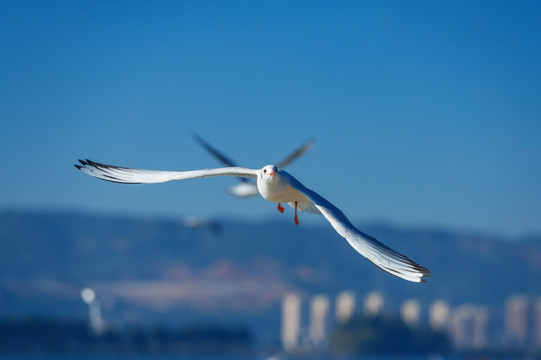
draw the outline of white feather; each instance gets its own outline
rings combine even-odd
[[[290,174],[271,165],[267,165],[260,170],[249,169],[240,167],[231,167],[186,171],[156,171],[121,167],[102,164],[88,160],[79,160],[82,165],[74,165],[80,170],[89,175],[103,180],[122,183],[160,183],[175,180],[180,180],[216,176],[230,176],[250,178],[257,178],[257,188],[260,194],[267,200],[278,203],[288,203],[294,207],[296,203],[299,210],[322,214],[331,224],[338,234],[345,238],[352,247],[375,265],[385,271],[406,280],[416,282],[425,282],[424,277],[429,276],[430,271],[356,228],[352,224],[340,209],[314,191],[307,188]]]
[[[281,169],[280,174],[287,178],[291,186],[313,202],[314,205],[320,212],[331,224],[338,234],[345,238],[352,247],[375,265],[384,270],[394,275],[409,281],[418,282],[425,282],[424,277],[430,274],[429,270],[419,265],[405,256],[393,250],[377,240],[373,237],[362,232],[355,227],[349,220],[342,211],[330,202],[315,192],[305,187],[302,183],[286,172]]]
[[[240,167],[229,167],[210,169],[195,170],[189,171],[159,171],[120,167],[111,165],[107,165],[87,160],[79,160],[82,165],[74,165],[79,169],[87,174],[100,179],[113,182],[134,184],[151,183],[161,183],[174,180],[182,180],[215,176],[238,176],[252,178],[256,178],[259,171]]]

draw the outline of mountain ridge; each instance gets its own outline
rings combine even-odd
[[[0,216],[0,316],[54,314],[65,317],[84,316],[85,306],[78,295],[82,287],[93,286],[104,301],[104,314],[118,321],[163,321],[203,317],[238,318],[251,322],[269,321],[275,329],[281,300],[286,293],[295,292],[307,299],[316,294],[325,294],[332,299],[340,291],[351,290],[360,298],[374,289],[385,294],[386,305],[395,308],[406,299],[416,298],[425,306],[437,299],[444,299],[452,305],[477,303],[493,307],[502,307],[507,297],[517,293],[535,296],[541,295],[541,237],[531,236],[525,241],[476,233],[458,232],[435,228],[403,228],[380,223],[364,224],[361,229],[391,247],[430,269],[432,273],[427,284],[414,284],[399,279],[376,268],[360,255],[326,223],[321,225],[303,224],[297,226],[286,220],[252,221],[218,219],[225,236],[217,237],[207,228],[194,229],[187,227],[182,220],[91,214],[81,212],[3,211]]]

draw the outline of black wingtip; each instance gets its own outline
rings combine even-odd
[[[85,162],[85,166],[98,167],[103,164],[100,164],[88,159],[85,159],[84,164]]]
[[[89,165],[93,167],[104,168],[110,168],[108,167],[116,168],[116,166],[108,165],[92,161],[93,160],[85,159],[85,164],[83,165]]]
[[[427,283],[427,279],[425,279],[431,275],[431,271],[425,268],[423,268],[424,272],[423,270],[423,276],[421,278],[421,283]]]
[[[74,164],[75,167],[80,170],[84,167],[86,167],[88,164],[84,161],[80,159],[78,159],[78,161],[80,164],[81,165],[77,164]]]

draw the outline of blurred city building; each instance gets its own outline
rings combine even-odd
[[[407,325],[411,327],[426,326],[434,331],[446,333],[456,349],[464,349],[481,350],[486,348],[503,346],[513,349],[541,349],[541,297],[533,298],[523,295],[514,295],[505,300],[502,306],[492,309],[478,304],[468,303],[452,307],[445,299],[439,299],[427,304],[417,299],[405,299],[397,309],[384,309],[385,297],[380,291],[370,291],[363,298],[362,315],[369,317],[387,315],[398,317]],[[283,349],[288,352],[300,350],[320,349],[328,345],[333,326],[346,323],[355,315],[357,294],[351,291],[341,291],[334,298],[334,324],[330,315],[331,301],[327,295],[316,295],[304,303],[298,294],[288,294],[282,301],[282,313],[281,336]],[[301,317],[303,305],[308,311],[308,325],[303,328]]]
[[[330,303],[328,297],[324,295],[315,295],[310,302],[310,324],[309,335],[311,344],[316,348],[321,348],[325,346],[327,342],[329,325],[328,322]]]
[[[541,297],[539,297],[535,299],[534,306],[534,332],[534,347],[540,349],[541,347]]]
[[[448,327],[450,312],[450,308],[447,302],[443,300],[436,300],[430,305],[429,312],[429,324],[431,328],[435,331],[445,331]]]
[[[364,299],[364,315],[371,317],[374,317],[380,315],[383,309],[384,303],[384,297],[382,293],[378,291],[373,291],[368,293]]]
[[[92,288],[86,287],[81,290],[81,297],[84,302],[88,305],[89,315],[89,325],[90,329],[94,335],[100,335],[105,332],[106,328],[106,324],[102,317],[101,310],[101,303],[97,298],[95,292]]]
[[[505,333],[507,341],[512,345],[522,346],[526,345],[529,331],[530,323],[528,315],[529,305],[528,297],[524,295],[516,295],[507,299],[505,307]]]
[[[345,323],[349,321],[354,313],[355,309],[355,305],[356,299],[355,295],[350,291],[342,291],[336,296],[335,313],[336,321],[339,323]]]
[[[419,325],[420,321],[421,307],[418,301],[414,299],[410,299],[401,304],[400,310],[400,315],[403,322],[407,325],[413,327]]]
[[[465,304],[452,310],[450,318],[450,325],[449,329],[454,345],[458,348],[467,348],[480,349],[484,347],[488,344],[488,327],[489,315],[486,308],[470,304]]]
[[[299,341],[301,326],[301,300],[299,295],[295,294],[287,294],[282,301],[281,334],[281,340],[283,349],[289,352],[296,350],[299,345]]]

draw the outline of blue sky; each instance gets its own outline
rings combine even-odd
[[[122,185],[103,182],[83,175],[72,166],[79,157],[124,166],[169,170],[186,170],[220,165],[191,139],[194,131],[244,166],[255,168],[278,161],[309,137],[315,138],[315,147],[286,170],[339,207],[355,222],[382,220],[404,226],[425,225],[517,235],[541,231],[541,31],[539,2],[455,1],[281,1],[263,2],[241,1],[0,1],[0,184],[0,209],[69,209],[95,212],[180,217],[188,215],[243,217],[258,219],[285,217],[263,199],[237,200],[222,192],[234,179],[204,179],[153,185]],[[299,220],[323,223],[324,219],[306,214]]]

